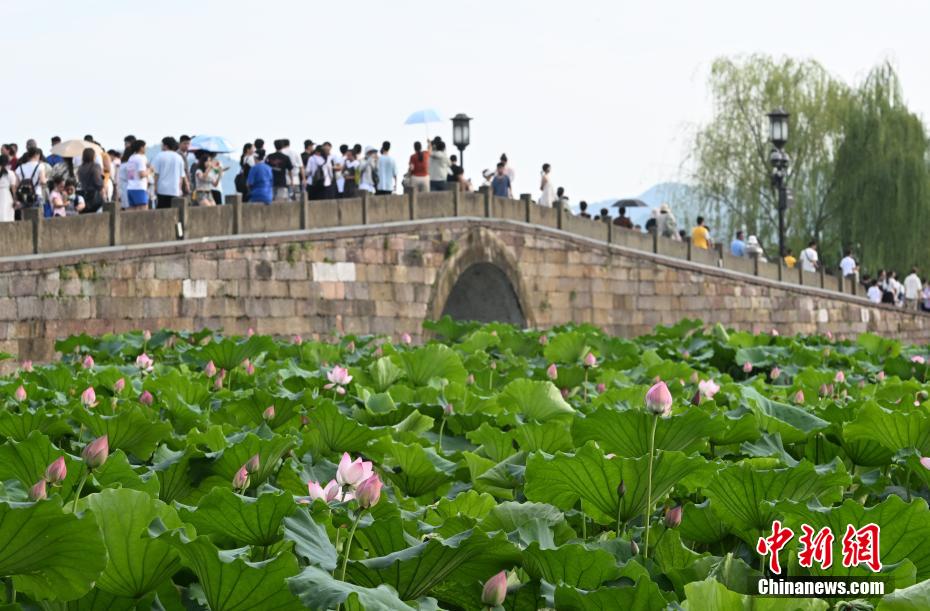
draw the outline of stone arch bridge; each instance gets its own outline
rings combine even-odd
[[[317,202],[281,202],[266,206],[241,204],[235,196],[218,208],[189,208],[184,201],[176,209],[129,213],[115,212],[71,218],[0,224],[0,350],[38,361],[54,357],[54,340],[76,333],[100,334],[143,328],[220,328],[229,333],[243,333],[250,327],[264,334],[323,336],[334,332],[421,336],[423,321],[447,314],[460,319],[496,320],[541,327],[570,322],[593,323],[616,335],[631,336],[690,316],[747,330],[804,333],[828,330],[841,337],[871,331],[913,342],[930,340],[930,317],[871,304],[833,276],[783,269],[762,261],[735,258],[564,214],[560,210],[535,206],[526,195],[520,200],[450,192],[402,196],[384,196]]]

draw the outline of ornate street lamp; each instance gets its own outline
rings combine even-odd
[[[463,113],[459,113],[452,118],[453,126],[453,143],[459,151],[460,155],[460,164],[464,169],[464,149],[470,144],[470,126],[469,124],[472,119]]]
[[[789,113],[779,107],[768,114],[770,125],[770,139],[774,148],[770,155],[770,163],[772,167],[771,183],[778,196],[778,221],[779,257],[780,261],[785,255],[785,228],[784,217],[788,204],[789,197],[787,183],[787,177],[790,160],[784,148],[788,138],[788,125]]]

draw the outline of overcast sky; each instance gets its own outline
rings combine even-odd
[[[22,142],[35,136],[45,148],[52,134],[74,139],[90,132],[107,147],[119,147],[128,132],[151,141],[180,133],[221,134],[237,145],[257,137],[373,144],[390,138],[398,156],[408,156],[413,140],[425,137],[425,129],[402,125],[410,111],[434,106],[447,119],[460,111],[472,115],[472,144],[465,152],[466,171],[474,178],[506,151],[517,171],[515,191],[537,193],[540,165],[551,162],[556,183],[565,186],[573,201],[636,195],[658,182],[679,179],[690,136],[711,111],[705,83],[711,61],[718,56],[759,52],[815,59],[847,82],[859,82],[874,64],[890,58],[899,70],[908,105],[924,118],[930,113],[930,1],[796,0],[773,1],[725,0],[634,2],[621,0],[554,2],[547,0],[443,1],[197,0],[42,2],[0,0],[4,46],[4,93],[0,98],[0,140]],[[450,122],[430,128],[451,142]]]

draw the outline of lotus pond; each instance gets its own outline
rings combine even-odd
[[[210,332],[76,336],[58,343],[62,361],[43,366],[26,364],[0,381],[0,576],[7,609],[215,609],[542,609],[930,609],[930,458],[926,350],[866,334],[853,341],[731,332],[690,320],[629,341],[586,326],[537,331],[445,321],[427,324],[434,339],[422,346],[383,338],[346,336],[325,341],[275,340],[267,336],[226,337]],[[763,598],[754,595],[760,577],[804,576],[884,577],[886,596]],[[843,563],[850,543],[846,527],[880,527],[873,556]],[[833,529],[814,563],[803,563],[802,525]],[[780,547],[778,575],[763,547],[776,522],[798,534]]]

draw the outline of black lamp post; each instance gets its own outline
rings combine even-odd
[[[464,170],[464,150],[470,142],[470,124],[471,118],[463,113],[459,113],[452,118],[453,126],[453,143],[459,151],[460,155],[460,164]]]
[[[779,257],[783,258],[785,254],[785,228],[784,217],[789,201],[787,182],[788,169],[790,160],[784,148],[788,138],[788,125],[789,113],[778,107],[768,114],[770,125],[770,139],[773,146],[770,156],[770,162],[772,166],[771,182],[778,195],[778,221]]]

